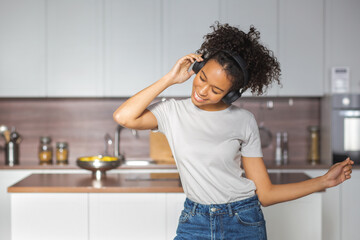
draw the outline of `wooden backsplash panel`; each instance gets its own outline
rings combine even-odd
[[[101,154],[104,150],[104,136],[107,132],[114,138],[116,124],[112,118],[112,113],[126,99],[122,98],[66,99],[56,99],[46,98],[44,99],[0,99],[0,124],[4,124],[10,127],[14,125],[23,138],[20,148],[20,163],[38,163],[37,156],[40,136],[52,136],[54,149],[56,141],[65,141],[69,142],[70,163],[74,164],[77,157],[81,156]],[[311,125],[320,125],[320,98],[293,98],[293,105],[289,106],[289,98],[243,98],[235,103],[235,104],[251,111],[259,123],[263,120],[265,125],[273,133],[273,140],[269,147],[263,149],[265,162],[273,161],[275,149],[275,136],[277,131],[286,131],[289,135],[289,144],[290,162],[304,162],[307,156],[309,135],[307,127]],[[121,150],[128,158],[149,158],[149,131],[138,131],[140,137],[135,139],[130,130],[126,129],[121,132]],[[273,101],[274,106],[271,110],[266,108],[266,101]],[[4,164],[4,153],[0,152],[0,162]],[[0,140],[2,146],[5,140]]]

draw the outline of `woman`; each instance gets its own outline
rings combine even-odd
[[[340,163],[333,165],[324,176],[293,184],[272,185],[263,161],[258,128],[253,115],[245,110],[231,105],[246,89],[260,96],[273,81],[279,83],[280,69],[279,64],[271,52],[258,42],[260,34],[253,26],[247,34],[234,27],[217,23],[213,27],[213,32],[205,36],[205,40],[197,54],[190,54],[179,59],[169,73],[153,84],[136,94],[121,105],[114,113],[115,121],[130,129],[156,129],[166,135],[179,171],[184,191],[187,197],[179,221],[176,239],[266,239],[265,221],[259,205],[266,206],[299,198],[324,189],[335,186],[350,178],[353,161],[347,159]],[[191,98],[180,100],[171,99],[167,101],[149,105],[160,93],[170,86],[183,83],[196,73],[193,83]],[[188,72],[189,67],[195,62],[194,67]],[[242,176],[244,170],[246,178]]]

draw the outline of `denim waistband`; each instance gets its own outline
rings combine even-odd
[[[255,206],[260,205],[257,194],[253,196],[239,201],[238,201],[225,204],[211,204],[209,205],[197,203],[187,198],[186,199],[184,204],[184,208],[191,212],[193,214],[197,213],[208,214],[226,214],[233,215],[233,212],[248,208],[254,207]]]

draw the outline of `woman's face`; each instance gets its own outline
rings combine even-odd
[[[227,77],[226,73],[222,66],[214,60],[209,60],[205,65],[198,73],[194,78],[191,99],[194,104],[201,109],[209,111],[214,111],[223,110],[229,106],[220,100],[228,93],[232,85],[231,81]]]

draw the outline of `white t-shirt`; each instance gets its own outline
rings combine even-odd
[[[192,201],[203,204],[219,204],[228,203],[241,200],[253,196],[256,188],[254,182],[246,178],[242,177],[243,169],[240,167],[241,155],[248,157],[263,157],[262,153],[258,127],[253,114],[246,110],[232,105],[226,109],[218,111],[206,111],[201,109],[194,105],[190,98],[180,100],[171,99],[163,102],[158,102],[151,105],[148,108],[156,117],[158,124],[158,131],[164,134],[167,138],[179,172],[183,188],[186,195]]]

